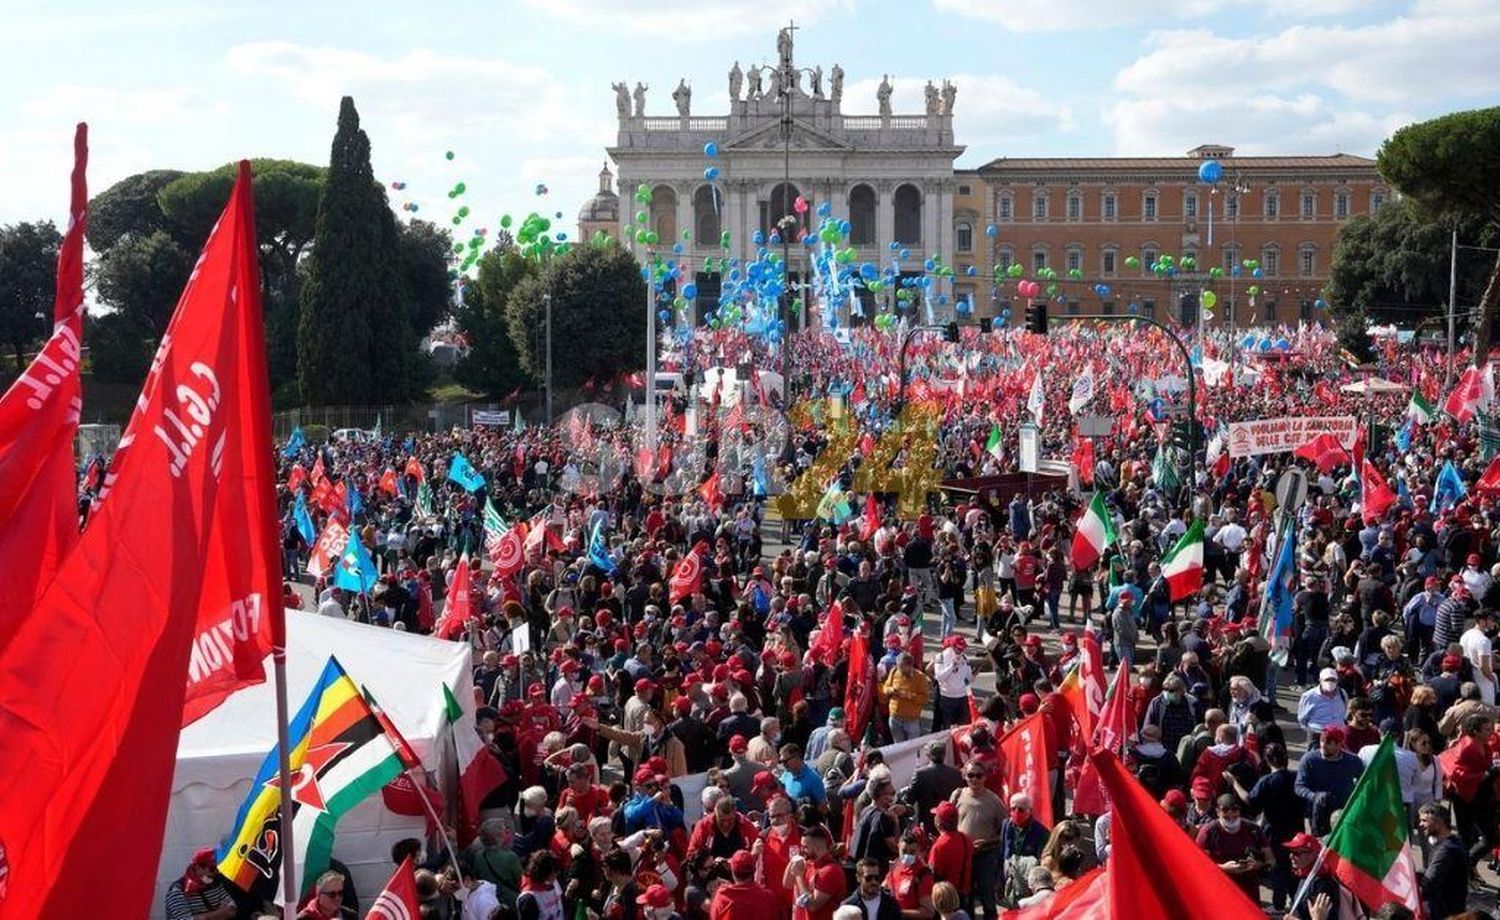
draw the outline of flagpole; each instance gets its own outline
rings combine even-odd
[[[283,896],[286,909],[292,912],[297,911],[298,889],[296,881],[294,820],[292,805],[293,784],[290,763],[289,712],[286,673],[286,653],[284,641],[281,645],[273,649],[273,665],[276,701],[280,803],[280,814]]]
[[[460,884],[464,883],[459,860],[453,843],[447,832],[446,824],[435,812],[425,792],[426,780],[424,776],[420,780],[413,772],[413,768],[407,767],[403,773],[411,780],[418,793],[418,797],[421,801],[428,817],[432,820],[442,838],[455,872],[457,879]],[[455,738],[455,757],[457,752]]]

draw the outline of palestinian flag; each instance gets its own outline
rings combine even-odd
[[[1334,877],[1354,894],[1372,912],[1392,901],[1420,914],[1420,890],[1406,829],[1407,823],[1393,751],[1394,736],[1388,735],[1381,743],[1369,765],[1361,775],[1338,824],[1328,839],[1324,859]]]
[[[331,656],[311,693],[288,727],[290,769],[297,779],[291,792],[293,823],[290,835],[281,826],[280,802],[279,747],[273,747],[263,761],[228,839],[217,851],[219,871],[236,886],[258,898],[280,902],[281,846],[291,844],[304,890],[328,868],[337,820],[406,770],[401,748],[337,660]]]
[[[425,479],[419,482],[416,499],[416,511],[421,517],[430,518],[435,515],[432,490]]]
[[[1175,602],[1192,595],[1201,589],[1203,581],[1204,551],[1203,525],[1201,519],[1196,519],[1172,549],[1161,561],[1162,576],[1168,582],[1171,601]]]
[[[1414,390],[1407,408],[1406,415],[1417,424],[1422,425],[1429,424],[1436,415],[1436,409],[1424,396],[1420,390]]]
[[[1102,494],[1096,491],[1087,508],[1077,523],[1071,549],[1071,563],[1074,569],[1080,571],[1088,568],[1096,563],[1106,549],[1117,541],[1112,518],[1107,509]]]
[[[460,819],[458,829],[460,846],[467,846],[478,834],[480,805],[488,794],[506,781],[507,775],[502,765],[490,749],[483,744],[476,730],[474,709],[472,702],[467,710],[445,683],[443,689],[447,721],[452,731],[459,774]]]
[[[993,425],[984,448],[986,452],[993,456],[998,460],[1003,458],[1003,443],[1000,429],[998,425]]]

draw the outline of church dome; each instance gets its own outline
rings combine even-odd
[[[619,198],[612,188],[612,175],[606,162],[599,175],[599,191],[582,205],[579,214],[579,223],[596,223],[600,222],[617,223],[619,218]]]

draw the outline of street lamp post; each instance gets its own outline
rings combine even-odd
[[[553,421],[553,395],[554,391],[553,376],[552,295],[548,292],[543,295],[545,314],[546,344],[545,363],[546,391],[546,419],[549,426]]]

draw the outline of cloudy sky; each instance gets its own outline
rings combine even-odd
[[[798,63],[844,66],[846,114],[875,113],[874,85],[888,72],[894,81],[896,110],[919,111],[925,80],[950,78],[959,85],[955,129],[967,167],[1001,155],[1177,154],[1203,142],[1231,144],[1242,153],[1372,153],[1395,126],[1448,111],[1491,104],[1500,92],[1500,0],[799,0],[504,0],[427,3],[138,0],[128,5],[92,0],[44,6],[9,1],[0,35],[0,223],[64,216],[71,124],[91,123],[93,190],[148,168],[207,169],[247,155],[326,162],[340,95],[353,94],[371,138],[377,176],[408,184],[392,203],[416,202],[421,216],[445,220],[454,208],[446,190],[463,180],[477,226],[494,226],[500,213],[563,212],[570,230],[616,129],[611,81],[648,82],[648,114],[671,113],[670,89],[684,76],[693,86],[695,115],[726,110],[728,65],[772,60],[776,27],[796,18]]]

